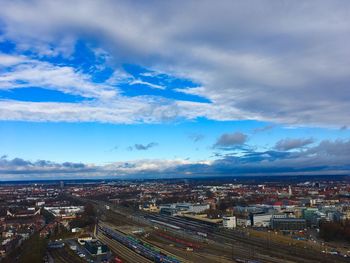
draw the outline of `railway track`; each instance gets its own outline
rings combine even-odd
[[[235,254],[245,256],[248,258],[254,258],[260,261],[277,263],[284,262],[326,263],[341,262],[349,262],[349,259],[333,256],[325,255],[320,252],[313,249],[308,249],[297,247],[292,247],[269,240],[268,244],[264,239],[251,237],[232,232],[228,233],[219,231],[217,227],[210,226],[206,224],[195,222],[185,219],[160,215],[155,215],[138,211],[133,213],[133,216],[130,220],[134,218],[139,218],[138,223],[142,222],[147,225],[154,225],[149,220],[149,218],[160,220],[166,223],[173,224],[179,226],[187,232],[185,235],[195,237],[194,232],[207,232],[208,234],[207,238],[227,249],[229,249],[230,244],[234,244]],[[128,218],[129,212],[112,209],[110,210]],[[170,232],[177,232],[174,229]]]
[[[77,263],[81,263],[85,262],[77,256],[76,255],[72,255],[63,249],[53,249],[49,251],[55,263],[73,263],[71,262]]]
[[[164,249],[163,248],[156,245],[152,243],[148,240],[141,238],[140,239],[141,241],[145,243],[147,243],[158,249],[158,250],[167,255],[178,258],[182,263],[190,263],[190,261],[188,261],[185,259],[178,257],[180,256],[175,255]],[[98,223],[102,226],[108,227],[123,234],[126,234],[117,229],[113,224],[107,222],[103,222],[101,221]]]
[[[273,262],[280,263],[282,258],[283,261],[289,260],[293,262],[317,263],[322,262],[328,263],[339,262],[350,262],[345,258],[328,257],[317,251],[311,249],[307,250],[303,248],[295,247],[289,247],[285,245],[270,241],[268,246],[265,241],[254,237],[243,236],[238,233],[233,232],[221,232],[215,227],[200,223],[195,222],[185,219],[167,216],[154,215],[144,214],[145,217],[163,221],[169,224],[172,224],[191,231],[194,233],[197,231],[207,233],[209,238],[217,241],[224,246],[226,244],[232,244],[235,242],[244,245],[240,251],[236,249],[236,253],[256,258],[264,261],[268,259],[268,262]],[[226,248],[229,249],[227,245]]]
[[[140,255],[131,250],[120,243],[106,236],[101,233],[99,233],[97,237],[99,240],[108,245],[113,252],[119,255],[121,255],[122,259],[127,263],[136,263],[134,262],[141,263],[149,263],[153,262]]]

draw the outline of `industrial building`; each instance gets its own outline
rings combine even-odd
[[[237,224],[236,223],[236,217],[234,216],[226,216],[222,218],[223,220],[223,226],[224,228],[228,228],[231,229],[236,228]]]
[[[297,231],[306,229],[306,221],[305,219],[289,218],[273,218],[271,221],[271,228],[275,230],[288,231]]]
[[[211,207],[210,206],[209,204],[202,204],[182,203],[174,203],[172,204],[166,204],[160,205],[160,213],[163,214],[172,215],[180,213],[195,213],[195,214],[203,212],[206,210],[207,210]]]
[[[105,254],[109,251],[108,247],[100,242],[101,241],[95,240],[88,240],[90,241],[86,241],[84,245],[85,247],[91,255],[98,255]]]
[[[246,227],[251,226],[251,220],[248,218],[242,217],[244,218],[238,217],[236,219],[236,225],[240,227]]]
[[[250,214],[251,224],[251,226],[258,227],[268,227],[270,226],[270,222],[273,216],[272,214],[267,214],[263,213],[265,214]]]

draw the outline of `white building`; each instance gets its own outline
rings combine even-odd
[[[207,204],[201,204],[183,203],[174,203],[172,204],[163,204],[159,206],[159,207],[161,214],[163,210],[166,211],[170,209],[175,211],[175,213],[183,212],[194,213],[199,213],[204,212],[204,211],[209,209],[211,205]]]
[[[271,214],[253,214],[252,217],[252,225],[255,227],[269,227],[271,219],[274,216]]]
[[[48,211],[54,215],[56,217],[66,217],[75,216],[76,214],[84,212],[84,206],[68,206],[66,207],[44,207],[44,209]]]
[[[236,217],[234,216],[226,216],[222,218],[223,220],[223,226],[224,228],[228,228],[231,229],[236,228],[237,224],[236,226]]]
[[[237,218],[236,221],[237,226],[244,227],[252,226],[251,225],[251,220],[247,218]]]

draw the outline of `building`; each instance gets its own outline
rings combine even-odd
[[[57,218],[66,219],[72,219],[76,218],[77,214],[83,213],[84,211],[84,206],[66,206],[68,207],[63,206],[61,207],[44,207],[44,209],[51,213],[51,214]]]
[[[307,220],[307,221],[311,221],[313,216],[318,212],[318,208],[305,208],[302,212],[302,214],[303,218]]]
[[[234,216],[226,216],[222,218],[223,220],[223,226],[224,228],[228,228],[231,229],[236,228],[237,224],[236,226],[236,217]]]
[[[52,242],[49,242],[48,244],[48,248],[53,249],[57,249],[62,248],[66,245],[62,242],[60,241],[56,241]]]
[[[307,208],[303,210],[303,217],[306,221],[309,227],[310,226],[318,226],[320,221],[323,219],[326,219],[326,213],[321,212],[318,208]]]
[[[306,221],[305,219],[289,218],[272,218],[271,223],[271,228],[275,230],[288,231],[297,231],[306,229]]]
[[[172,216],[176,215],[178,212],[179,211],[175,208],[167,207],[163,207],[159,210],[160,212],[160,214]]]
[[[255,227],[269,227],[271,219],[274,216],[271,214],[251,214],[250,217],[251,221],[251,225]]]
[[[240,227],[246,227],[251,226],[251,220],[247,218],[236,218],[236,225]]]
[[[91,241],[94,239],[88,234],[84,234],[86,235],[81,235],[77,240],[80,245],[84,245],[86,242]]]
[[[203,212],[209,209],[211,205],[207,204],[201,204],[181,203],[175,203],[173,204],[164,204],[159,206],[160,212],[161,214],[165,214],[172,215],[179,213],[195,213],[195,214]]]
[[[109,251],[108,247],[100,242],[101,241],[95,240],[89,240],[91,241],[86,241],[84,245],[85,247],[91,255],[98,255],[105,254]]]
[[[144,211],[153,212],[159,212],[159,209],[157,205],[152,203],[148,204],[139,205],[139,209]]]
[[[13,213],[8,210],[7,211],[6,215],[11,218],[28,218],[33,217],[37,215],[40,215],[41,211],[40,207],[38,210],[37,210],[29,208],[27,210],[19,211],[15,213]]]

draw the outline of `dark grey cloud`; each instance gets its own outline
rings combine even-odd
[[[251,151],[241,152],[239,156],[230,154],[222,155],[218,155],[219,159],[210,164],[191,165],[191,164],[174,169],[180,171],[186,171],[191,174],[232,175],[297,175],[344,174],[350,174],[350,140],[337,140],[333,141],[325,140],[316,145],[305,150],[296,152],[271,150],[267,151]]]
[[[246,134],[239,132],[235,132],[233,133],[227,133],[223,134],[219,137],[214,145],[215,148],[230,149],[238,147],[242,147],[246,142],[248,137]]]
[[[188,164],[177,166],[166,171],[170,174],[184,173],[194,175],[285,175],[314,175],[350,174],[350,140],[338,140],[332,141],[326,140],[320,142],[318,145],[310,147],[303,151],[292,152],[288,151],[278,151],[274,150],[264,151],[250,151],[242,152],[238,155],[230,154],[218,154],[219,159],[209,164],[204,163],[198,164]]]
[[[28,161],[26,161],[20,158],[15,158],[8,162],[10,165],[17,166],[27,166],[32,165],[32,163]],[[3,162],[2,163],[6,162],[6,160]]]
[[[83,163],[76,163],[70,162],[56,163],[51,161],[45,160],[30,161],[19,158],[8,159],[8,157],[0,158],[0,174],[51,174],[49,173],[56,174],[63,174],[61,173],[70,174],[74,174],[86,172],[96,172],[96,167],[87,165]]]
[[[45,160],[39,160],[34,163],[26,161],[29,163],[27,164],[29,164],[33,166],[33,165],[41,167],[56,167],[54,166],[58,165],[53,162]]]
[[[342,140],[337,140],[333,141],[329,140],[323,140],[320,144],[312,148],[310,148],[307,152],[311,154],[316,154],[324,156],[333,157],[331,156],[341,157],[341,156],[346,158],[350,156],[350,140],[346,141]]]
[[[62,166],[67,168],[80,169],[87,167],[84,165],[86,164],[80,163],[65,162],[61,164],[63,165]]]
[[[268,125],[261,127],[257,128],[256,127],[253,131],[253,133],[258,133],[267,131],[271,130],[276,126],[274,125]]]
[[[155,142],[151,142],[147,144],[134,144],[134,145],[129,147],[130,150],[139,150],[143,151],[148,150],[158,145],[159,144]]]
[[[192,133],[194,134],[191,134],[188,136],[190,140],[194,141],[192,142],[197,142],[203,140],[205,136],[202,134],[196,133]]]
[[[286,151],[295,149],[299,149],[311,144],[314,143],[314,139],[312,138],[301,139],[299,138],[293,139],[295,138],[285,138],[287,139],[283,139],[277,142],[275,146],[275,149],[282,151]]]
[[[105,151],[107,152],[114,152],[118,150],[119,148],[119,146],[117,145],[115,146],[114,146],[108,150]]]
[[[33,162],[18,158],[10,159],[0,159],[0,172],[2,180],[17,178],[49,178],[72,177],[103,177],[126,176],[142,176],[146,174],[151,174],[155,176],[204,175],[304,175],[313,174],[317,175],[324,174],[350,174],[350,140],[324,140],[314,146],[310,146],[302,151],[280,151],[272,149],[267,151],[260,151],[250,150],[242,151],[238,154],[231,153],[227,154],[219,153],[215,156],[219,159],[211,162],[193,162],[187,159],[181,160],[142,160],[126,162],[114,162],[109,164],[98,166],[94,166],[78,163],[58,163],[42,160]]]
[[[153,142],[149,143],[147,145],[139,144],[135,144],[134,147],[136,150],[147,150],[158,145],[157,143]]]

